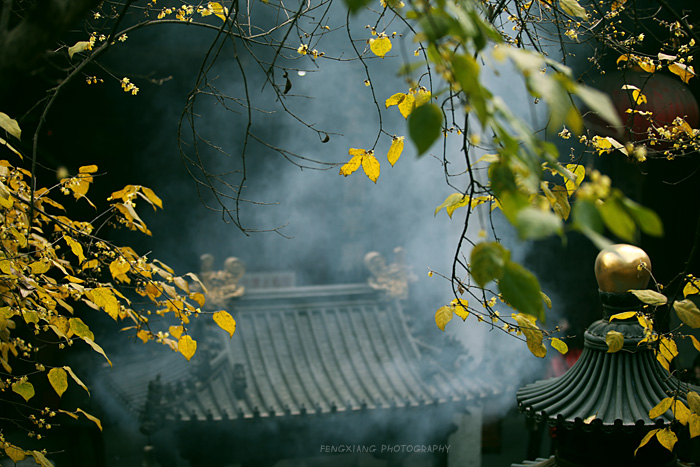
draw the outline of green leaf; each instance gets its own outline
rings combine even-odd
[[[505,265],[502,276],[499,281],[499,290],[504,300],[514,308],[521,312],[535,317],[544,323],[545,319],[544,314],[544,309],[540,286],[536,277],[521,265],[512,261],[508,261]]]
[[[470,274],[479,286],[483,287],[491,281],[502,277],[505,265],[509,259],[510,255],[509,251],[500,244],[496,242],[483,242],[478,244],[472,249],[470,257]]]
[[[581,99],[586,106],[600,118],[608,122],[613,127],[618,128],[622,128],[622,122],[609,96],[601,91],[582,85],[576,85],[573,92]]]
[[[552,212],[547,210],[547,211],[532,207],[528,207],[518,211],[516,218],[516,226],[520,240],[533,240],[542,239],[554,234],[561,234],[563,231],[563,224],[561,218]]]
[[[654,306],[661,306],[667,304],[667,297],[659,293],[652,290],[648,290],[632,290],[628,291],[634,295],[643,303],[648,304]]]
[[[622,202],[629,212],[642,232],[650,236],[661,237],[664,233],[662,222],[660,218],[654,211],[639,204],[627,198],[623,198]]]
[[[30,382],[26,381],[21,381],[21,380],[12,384],[12,391],[18,394],[23,397],[26,401],[30,400],[35,394],[35,391],[33,386]]]
[[[673,302],[673,307],[680,320],[687,325],[694,329],[700,328],[700,311],[694,303],[688,299]]]
[[[623,347],[624,343],[624,335],[619,332],[611,330],[607,333],[605,338],[608,349],[607,353],[614,353],[619,351]]]
[[[611,196],[598,206],[600,214],[607,228],[614,234],[620,238],[631,243],[635,243],[636,231],[636,226],[634,220],[627,211],[617,196]]]
[[[442,128],[443,118],[442,112],[437,105],[430,103],[416,108],[408,117],[408,132],[411,139],[415,144],[419,156],[425,153],[440,136]]]
[[[61,397],[68,387],[67,372],[62,368],[53,368],[48,372],[47,376],[51,385],[59,396]]]
[[[354,14],[364,7],[370,3],[370,1],[368,0],[344,0],[346,5],[347,5],[349,11]]]

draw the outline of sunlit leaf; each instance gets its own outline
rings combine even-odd
[[[656,437],[660,444],[669,451],[673,451],[673,449],[678,439],[675,433],[668,427],[661,430],[656,433]]]
[[[78,53],[91,49],[91,43],[88,41],[79,41],[72,46],[68,48],[68,50],[69,58],[72,59],[75,54]]]
[[[579,17],[585,20],[588,19],[588,15],[585,9],[575,0],[559,0],[559,4],[562,10],[568,14],[573,17]]]
[[[63,368],[79,386],[83,388],[88,394],[89,396],[89,391],[87,387],[77,376],[69,366],[63,366]]]
[[[668,66],[669,71],[670,71],[678,76],[687,84],[691,78],[695,76],[694,70],[692,66],[676,62],[674,62]]]
[[[11,118],[6,114],[0,111],[0,128],[4,129],[11,135],[18,139],[21,139],[21,130],[17,121],[17,120]]]
[[[20,395],[27,401],[35,395],[35,391],[33,385],[27,381],[20,380],[12,384],[12,391]]]
[[[218,326],[224,330],[229,333],[230,338],[232,337],[236,329],[236,322],[232,316],[225,310],[214,312],[213,319]]]
[[[443,203],[436,208],[434,214],[436,215],[441,209],[445,208],[449,217],[451,218],[452,214],[457,208],[462,207],[468,205],[470,201],[468,196],[464,195],[460,193],[453,193],[447,197]]]
[[[612,330],[607,333],[605,338],[608,348],[607,353],[613,353],[618,352],[623,347],[624,343],[624,336],[622,333]]]
[[[387,156],[388,160],[393,168],[394,165],[401,155],[404,148],[404,143],[405,137],[403,136],[398,137],[394,136],[392,140],[392,143],[388,152]]]
[[[392,44],[390,39],[385,35],[380,35],[380,37],[371,39],[369,40],[370,49],[377,57],[383,58],[392,48]]]
[[[51,385],[59,396],[61,397],[68,387],[67,372],[62,368],[54,368],[48,371],[47,377]]]
[[[623,320],[632,318],[637,316],[637,312],[635,311],[627,311],[629,312],[624,312],[615,314],[610,317],[609,321],[611,321],[615,319]]]
[[[687,406],[680,400],[676,399],[672,405],[672,410],[674,414],[676,420],[678,420],[682,425],[686,426],[690,419],[691,413]]]
[[[208,7],[213,13],[215,15],[222,20],[226,21],[228,13],[228,8],[224,6],[217,2],[209,2]]]
[[[700,311],[692,301],[688,299],[673,302],[673,307],[677,315],[682,322],[694,329],[700,328]]]
[[[695,413],[691,413],[689,420],[689,430],[691,439],[696,437],[700,435],[700,415]]]
[[[437,325],[440,330],[445,331],[445,327],[448,322],[452,320],[453,315],[453,311],[451,307],[447,306],[443,306],[436,311],[435,316],[435,321]]]
[[[109,359],[104,351],[101,346],[96,343],[92,340],[87,338],[83,338],[84,341],[93,348],[96,352],[101,354],[107,361],[111,368],[112,364],[112,363],[110,359]]]
[[[659,306],[667,304],[667,297],[655,291],[646,289],[644,290],[632,290],[628,291],[634,295],[643,303],[648,304],[654,306]]]
[[[94,289],[93,289],[87,293],[88,297],[97,305],[105,311],[111,317],[116,321],[119,315],[120,307],[118,300],[110,288],[99,287]]]
[[[101,422],[98,418],[90,414],[79,408],[77,408],[76,411],[83,414],[83,415],[97,425],[97,426],[102,432],[102,427]]]
[[[181,354],[189,361],[194,355],[196,351],[197,346],[197,342],[188,335],[182,335],[178,341],[178,349]]]
[[[341,167],[340,171],[340,175],[348,176],[357,170],[361,166],[363,156],[359,155],[355,155],[345,164]]]
[[[405,99],[407,95],[403,93],[397,93],[386,99],[385,103],[385,107],[387,108],[394,105],[398,105]]]
[[[74,255],[78,258],[81,263],[86,260],[83,251],[82,245],[78,242],[69,236],[64,236],[63,238],[71,249]]]
[[[639,449],[646,445],[661,429],[656,429],[649,431],[643,438],[638,447],[635,449],[634,454],[636,456]]]
[[[671,409],[673,398],[669,397],[666,397],[659,402],[656,406],[649,411],[649,418],[653,420],[661,416],[669,410]]]
[[[700,352],[700,342],[693,336],[692,335],[688,335],[689,339],[690,338],[693,345],[696,350]],[[700,415],[700,412],[698,412],[699,413]]]
[[[561,340],[557,338],[552,338],[550,343],[552,347],[558,351],[562,354],[566,354],[568,351],[568,345],[564,342]]]
[[[36,464],[42,467],[54,467],[54,465],[51,461],[47,459],[41,451],[33,450],[31,453],[33,457]]]
[[[512,317],[516,322],[521,332],[525,335],[528,348],[532,354],[540,358],[544,358],[546,356],[547,350],[542,342],[544,337],[542,331],[537,326],[535,317],[522,313],[512,314]]]
[[[152,204],[162,209],[163,207],[162,200],[157,196],[153,190],[147,187],[141,187],[141,191]]]
[[[15,463],[17,463],[27,458],[27,452],[7,442],[4,449],[5,454]]]
[[[372,153],[372,150],[362,157],[362,166],[365,173],[369,179],[376,183],[379,176],[381,167],[379,162],[376,158]]]
[[[450,304],[454,313],[459,316],[464,322],[469,315],[468,306],[468,301],[465,299],[460,299],[454,298]]]
[[[412,113],[416,107],[416,102],[414,94],[410,93],[405,95],[404,99],[400,100],[402,101],[398,103],[398,108],[400,112],[404,118],[408,118]]]

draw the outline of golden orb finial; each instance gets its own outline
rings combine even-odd
[[[600,291],[622,293],[630,290],[645,289],[651,276],[651,262],[645,251],[635,246],[626,244],[615,244],[601,250],[596,259],[595,266],[595,273]]]

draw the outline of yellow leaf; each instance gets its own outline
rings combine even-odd
[[[0,137],[0,145],[7,147],[8,149],[20,157],[20,159],[24,159],[21,153],[11,145],[4,139]],[[4,206],[4,202],[2,205]]]
[[[700,415],[700,396],[697,392],[689,391],[687,395],[687,400],[689,408],[696,414]]]
[[[363,156],[359,155],[354,155],[351,160],[342,166],[340,170],[340,175],[347,176],[351,174],[357,170],[360,166],[362,162]]]
[[[128,272],[131,268],[130,263],[123,258],[119,257],[110,263],[109,268],[113,278],[117,279],[119,275],[120,276]]]
[[[575,180],[572,180],[568,178],[564,182],[570,197],[574,193],[584,179],[585,177],[585,166],[578,164],[566,164],[565,168],[574,174]]]
[[[406,119],[410,115],[415,108],[416,107],[415,98],[413,94],[408,94],[404,96],[406,97],[398,104],[399,111]]]
[[[97,344],[92,340],[87,338],[83,338],[84,341],[89,345],[97,352],[101,354],[107,361],[111,368],[112,364],[112,363],[102,348],[102,347]]]
[[[633,99],[636,105],[640,105],[645,104],[647,103],[647,99],[645,95],[639,90],[637,89],[632,92]]]
[[[606,335],[606,343],[608,346],[608,353],[614,353],[618,351],[623,348],[624,342],[624,336],[619,332],[610,330]]]
[[[50,269],[51,265],[51,263],[43,261],[35,261],[30,264],[30,269],[31,267],[32,274],[42,274],[46,272]]]
[[[88,174],[97,172],[99,166],[95,165],[89,165],[87,166],[81,166],[79,169],[79,173],[84,174]]]
[[[137,337],[142,340],[143,343],[147,343],[150,339],[151,337],[151,333],[145,330],[142,329],[137,332]]]
[[[381,58],[382,58],[392,49],[392,45],[391,41],[388,37],[384,35],[379,35],[381,36],[375,39],[370,39],[370,50],[376,55]]]
[[[649,442],[656,434],[656,433],[660,431],[660,429],[656,429],[649,431],[644,437],[637,448],[635,449],[634,454],[636,456],[639,449],[641,448]]]
[[[696,279],[694,279],[690,281],[684,286],[683,293],[685,298],[689,295],[696,294],[700,293],[700,282]]]
[[[695,413],[691,413],[689,420],[689,427],[690,435],[691,439],[697,437],[700,433],[700,415]]]
[[[660,444],[669,451],[673,451],[674,446],[678,440],[676,434],[669,428],[664,428],[656,433],[656,437]]]
[[[152,189],[145,187],[141,187],[141,191],[154,207],[155,210],[155,206],[159,207],[162,209],[163,208],[162,201],[153,191]]]
[[[205,305],[205,297],[202,293],[197,292],[195,293],[190,294],[190,299],[195,300],[199,305],[201,307]]]
[[[551,342],[550,343],[553,348],[554,348],[562,354],[566,354],[568,351],[568,345],[564,342],[561,340],[557,338],[552,338]]]
[[[4,129],[11,135],[18,139],[21,139],[21,130],[17,121],[17,120],[11,118],[6,114],[0,111],[0,128]]]
[[[91,48],[91,43],[88,41],[79,41],[68,49],[69,58],[72,59],[74,55],[74,54],[85,51],[86,50],[90,50]]]
[[[188,294],[190,293],[189,286],[188,282],[182,277],[174,277],[173,280],[176,285],[182,290]]]
[[[394,136],[392,140],[392,143],[388,152],[387,158],[392,168],[401,155],[404,148],[404,143],[405,137],[403,136],[398,137]]]
[[[215,15],[224,21],[226,21],[226,20],[228,13],[228,9],[217,2],[209,2],[208,5],[208,9],[212,11],[214,15]]]
[[[362,157],[362,166],[365,173],[375,184],[380,174],[380,163],[372,153],[370,150],[366,155]]]
[[[670,365],[668,361],[661,352],[656,352],[656,357],[657,361],[661,364],[666,371],[670,372]]]
[[[20,395],[27,401],[35,395],[35,391],[33,386],[30,382],[21,380],[12,384],[12,391]]]
[[[548,349],[543,345],[543,333],[537,326],[535,317],[522,313],[521,313],[511,315],[518,325],[521,332],[525,335],[528,348],[534,355],[540,358],[545,358]]]
[[[691,413],[689,409],[684,405],[682,401],[677,400],[672,404],[672,409],[675,417],[682,425],[686,426],[689,421]]]
[[[398,105],[406,98],[407,94],[401,93],[397,93],[388,98],[385,102],[385,107],[387,108],[394,105]]]
[[[95,423],[102,432],[102,427],[101,422],[98,418],[90,414],[79,408],[78,407],[76,411],[81,413],[87,418]]]
[[[110,316],[116,321],[119,315],[120,307],[118,300],[110,288],[99,287],[91,290],[87,292],[88,298],[98,306],[102,308]]]
[[[447,197],[443,203],[436,208],[434,214],[436,215],[443,208],[445,208],[448,215],[451,219],[452,214],[457,208],[465,206],[469,204],[470,202],[469,196],[465,195],[461,193],[453,193]]]
[[[67,375],[66,371],[62,368],[53,368],[48,372],[47,376],[49,381],[51,385],[59,396],[60,398],[67,389],[68,387]]]
[[[15,463],[17,463],[25,459],[27,455],[27,452],[7,442],[4,449],[6,455]]]
[[[64,236],[63,238],[71,249],[74,255],[78,258],[81,264],[85,259],[82,246],[79,242],[68,236]]]
[[[651,420],[655,420],[657,418],[661,416],[668,411],[671,407],[673,400],[671,397],[666,397],[659,402],[656,406],[649,411],[649,416]]]
[[[681,301],[676,301],[673,303],[673,307],[677,315],[682,322],[694,329],[700,328],[700,311],[692,301],[688,299],[685,299]]]
[[[197,346],[197,342],[188,335],[183,335],[178,341],[178,349],[181,354],[189,361],[196,351]]]
[[[700,343],[693,335],[689,335],[690,338],[693,345],[696,350],[700,352]]]
[[[652,290],[629,290],[632,294],[636,296],[642,303],[648,304],[654,306],[659,306],[667,304],[667,297],[659,293]]]
[[[585,20],[588,19],[588,15],[585,9],[575,0],[559,0],[559,4],[562,9],[569,15],[573,17],[579,17]]]
[[[415,97],[415,107],[418,107],[430,101],[431,94],[430,91],[426,90],[427,89],[420,88],[415,94],[414,99]]]
[[[637,311],[630,311],[626,312],[618,313],[616,314],[611,316],[609,320],[610,322],[614,319],[624,320],[627,319],[634,317],[637,315]]]
[[[694,70],[692,66],[691,66],[676,62],[674,62],[668,66],[669,71],[677,75],[687,84],[691,78],[695,76]]]
[[[662,337],[661,336],[659,346],[659,351],[663,354],[664,358],[670,362],[678,355],[677,347],[675,342],[672,338]]]
[[[77,376],[69,366],[64,366],[63,368],[79,386],[83,388],[88,394],[89,396],[89,391],[87,387]]]
[[[184,331],[184,330],[183,326],[179,325],[180,326],[170,326],[169,328],[169,332],[175,339],[179,339]]]
[[[33,457],[36,464],[42,467],[54,467],[54,464],[46,458],[42,452],[35,450],[34,449],[31,453]]]
[[[454,313],[465,321],[469,315],[468,306],[468,301],[465,299],[460,299],[454,298],[451,303],[451,306]]]
[[[645,57],[643,58],[637,58],[637,65],[644,71],[648,73],[653,73],[655,72],[657,68],[652,59],[648,58],[649,57]]]
[[[229,333],[230,337],[232,337],[236,329],[236,322],[232,316],[228,312],[221,310],[213,314],[213,319],[218,326]]]
[[[448,322],[452,319],[453,315],[453,311],[451,307],[447,306],[443,306],[436,311],[435,317],[435,321],[439,329],[445,332],[445,327]]]
[[[597,414],[593,414],[595,415],[592,415],[583,420],[584,424],[590,424],[596,418]]]

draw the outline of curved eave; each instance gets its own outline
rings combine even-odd
[[[539,420],[548,420],[551,425],[561,425],[571,428],[575,426],[609,429],[617,427],[631,428],[645,426],[663,426],[674,418],[670,410],[654,420],[649,419],[648,412],[663,399],[679,392],[685,393],[689,386],[670,376],[656,360],[652,351],[642,348],[634,352],[624,351],[610,353],[587,346],[576,364],[566,373],[559,377],[530,384],[518,390],[517,398],[520,409]]]

